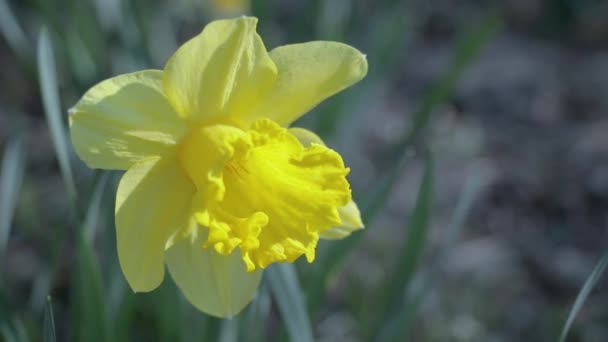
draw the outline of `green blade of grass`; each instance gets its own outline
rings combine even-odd
[[[442,250],[443,254],[451,244],[459,237],[473,205],[478,197],[482,184],[482,178],[480,174],[481,173],[479,169],[473,169],[473,170],[466,180],[461,194],[457,202],[449,225],[443,240],[443,246]]]
[[[415,315],[419,307],[428,292],[423,288],[418,289],[412,293],[407,293],[398,310],[394,312],[385,323],[384,321],[382,329],[378,329],[378,334],[374,341],[383,342],[388,342],[400,340],[407,340],[409,329],[415,324]]]
[[[102,197],[107,182],[109,177],[108,173],[103,172],[100,176],[94,189],[91,197],[89,206],[87,210],[83,227],[83,233],[86,240],[90,243],[93,241],[97,224],[100,218],[100,213]]]
[[[82,341],[100,342],[107,341],[111,341],[108,337],[108,320],[106,316],[104,290],[101,275],[101,271],[94,250],[83,234],[80,234],[78,253],[77,282],[76,297],[77,295],[76,306],[75,324],[77,340]]]
[[[237,342],[239,339],[239,324],[240,320],[238,315],[237,317],[222,320],[219,333],[218,342]]]
[[[267,322],[271,311],[271,300],[266,283],[262,283],[258,290],[254,299],[247,309],[241,334],[247,337],[247,341],[251,342],[264,341],[264,330],[265,324],[260,324],[260,322]]]
[[[11,319],[7,317],[2,317],[2,320],[0,320],[0,336],[4,339],[0,339],[0,340],[8,342],[27,342],[30,340],[29,338],[23,321],[16,316]]]
[[[49,127],[54,147],[57,154],[60,169],[68,195],[73,202],[75,201],[76,193],[72,171],[70,164],[70,151],[61,108],[52,45],[51,40],[47,29],[43,28],[39,35],[37,51],[39,78],[43,104],[46,117]]]
[[[414,325],[415,321],[415,315],[420,305],[432,289],[432,283],[434,280],[433,264],[426,269],[432,270],[427,272],[426,276],[423,274],[421,285],[411,291],[404,292],[405,298],[397,312],[390,317],[378,334],[377,341],[394,341],[407,336],[410,330]],[[481,184],[479,175],[479,171],[475,169],[467,179],[463,188],[461,195],[458,200],[450,223],[441,242],[439,257],[434,258],[436,262],[441,259],[457,239],[461,232],[465,221],[479,192]]]
[[[102,195],[108,175],[104,173],[98,181],[91,197],[83,226],[79,233],[77,271],[76,275],[75,306],[74,318],[77,340],[82,341],[101,342],[113,340],[110,335],[112,331],[107,313],[105,292],[99,263],[92,245],[93,231],[99,217],[99,208],[101,204]]]
[[[0,174],[0,255],[2,255],[10,234],[11,225],[14,213],[17,203],[25,166],[25,152],[23,138],[15,138],[8,143],[5,149],[3,156]]]
[[[299,285],[296,272],[293,265],[288,263],[284,264],[279,263],[272,266],[266,271],[266,275],[271,291],[281,313],[281,316],[285,323],[289,337],[291,342],[313,342],[313,332],[307,312],[302,290]]]
[[[411,145],[421,134],[427,126],[433,112],[437,105],[446,101],[452,94],[459,80],[466,69],[475,59],[480,53],[482,49],[499,30],[502,26],[502,20],[496,13],[492,13],[484,18],[480,24],[476,25],[462,36],[456,48],[455,54],[447,71],[435,85],[431,88],[413,114],[413,123],[408,132],[399,144],[396,145],[396,154],[400,155],[404,149]]]
[[[15,336],[7,322],[3,322],[0,326],[0,335],[3,339],[3,341],[11,342],[16,341],[17,341]]]
[[[6,0],[0,0],[0,31],[11,48],[16,52],[19,57],[26,58],[31,58],[29,47],[29,43],[24,31],[19,24],[16,17],[12,11]]]
[[[419,188],[415,206],[408,223],[408,231],[404,238],[397,264],[393,271],[389,273],[394,275],[383,292],[379,297],[379,310],[371,327],[372,336],[376,336],[380,332],[387,330],[387,326],[394,314],[400,310],[405,301],[405,294],[414,274],[427,242],[428,230],[431,214],[433,198],[433,162],[428,156],[424,173]]]
[[[579,292],[575,301],[571,309],[558,341],[561,342],[565,342],[569,332],[576,317],[590,294],[592,290],[600,279],[608,264],[608,252],[606,252],[600,259],[590,274]]]
[[[44,316],[43,335],[43,342],[56,342],[56,334],[54,316],[53,312],[51,296],[47,296],[47,300],[46,303]]]

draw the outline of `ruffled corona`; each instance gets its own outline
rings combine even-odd
[[[207,240],[204,247],[213,247],[219,254],[228,255],[238,246],[248,271],[264,268],[272,262],[292,261],[304,254],[309,262],[313,261],[320,232],[341,224],[338,208],[345,206],[352,199],[346,176],[348,171],[338,153],[320,144],[305,147],[288,131],[270,120],[263,119],[255,122],[247,131],[228,125],[219,124],[203,126],[194,130],[180,146],[179,159],[183,168],[198,188],[194,206],[196,220],[200,225],[209,229]]]

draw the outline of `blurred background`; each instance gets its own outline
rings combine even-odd
[[[346,0],[342,1],[148,0],[0,0],[0,154],[0,336],[7,341],[184,341],[369,341],[556,341],[574,318],[567,341],[608,341],[608,285],[601,277],[608,238],[608,2],[597,0],[423,0],[398,1]],[[270,269],[254,301],[233,320],[218,320],[197,312],[182,298],[169,277],[155,292],[134,295],[125,283],[116,258],[113,209],[116,185],[121,173],[88,170],[72,153],[67,133],[67,111],[93,84],[115,75],[148,68],[162,69],[169,56],[211,20],[243,14],[259,16],[258,30],[269,49],[283,44],[316,40],[336,40],[350,44],[368,55],[369,74],[362,82],[321,104],[295,125],[313,129],[342,154],[351,171],[353,193],[362,210],[367,228],[342,241],[322,243],[314,264],[299,260],[294,267]],[[576,297],[588,295],[588,300],[570,315]]]

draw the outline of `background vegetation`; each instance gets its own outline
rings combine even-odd
[[[0,336],[7,341],[269,341],[558,341],[604,341],[608,338],[606,285],[601,276],[608,258],[600,258],[607,245],[608,204],[608,3],[598,0],[510,0],[497,2],[468,0],[221,1],[185,0],[0,0],[0,147],[3,151],[0,172]],[[244,312],[231,320],[218,320],[197,312],[183,299],[168,276],[160,289],[150,293],[133,295],[125,282],[116,258],[113,213],[114,194],[120,173],[88,170],[73,154],[66,132],[67,111],[90,86],[108,77],[145,68],[161,68],[172,52],[214,18],[248,13],[260,17],[259,30],[268,47],[311,40],[339,40],[366,52],[371,67],[366,80],[322,104],[296,124],[316,130],[349,164],[354,195],[363,210],[366,229],[343,241],[322,243],[315,264],[272,265],[255,299]]]

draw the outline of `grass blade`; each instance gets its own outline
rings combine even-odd
[[[568,334],[575,319],[590,294],[592,290],[600,279],[608,263],[608,251],[601,258],[598,262],[580,290],[568,316],[567,320],[564,326],[558,341],[561,342],[565,342]]]
[[[11,48],[16,52],[18,56],[24,58],[31,57],[29,47],[29,43],[24,31],[19,24],[16,17],[12,11],[6,0],[0,0],[0,32],[8,43]]]
[[[428,230],[431,214],[433,198],[433,163],[430,157],[428,157],[423,177],[419,189],[415,206],[408,223],[408,231],[403,242],[403,246],[400,248],[401,252],[395,269],[391,272],[394,276],[379,299],[380,304],[378,314],[374,316],[377,318],[371,328],[374,337],[380,332],[387,330],[394,314],[400,310],[405,301],[405,293],[412,279],[427,242]]]
[[[54,316],[53,312],[51,296],[47,296],[47,300],[46,305],[44,317],[43,336],[44,342],[56,342],[56,336]]]
[[[481,171],[477,168],[472,170],[472,172],[466,179],[462,192],[457,202],[448,228],[445,235],[444,235],[442,252],[444,253],[450,246],[459,237],[473,205],[478,197],[483,181],[482,183]]]
[[[230,319],[226,319],[222,320],[219,333],[218,342],[237,342],[239,339],[239,316]]]
[[[271,267],[267,270],[266,274],[271,291],[275,299],[287,328],[288,334],[291,342],[313,342],[313,332],[307,312],[302,290],[299,285],[296,272],[292,264],[285,264],[279,263]]]
[[[413,123],[410,129],[400,143],[396,145],[396,154],[401,155],[403,151],[417,139],[427,126],[433,112],[437,105],[446,101],[452,94],[459,80],[466,69],[475,59],[480,53],[482,49],[499,30],[502,25],[501,19],[497,14],[493,13],[485,17],[481,23],[465,33],[457,46],[454,57],[449,67],[446,72],[436,84],[431,88],[413,114]]]
[[[86,240],[90,243],[93,241],[97,224],[100,218],[100,212],[102,196],[108,180],[108,173],[104,172],[100,176],[92,194],[89,206],[86,215],[83,228],[83,232]]]
[[[48,123],[54,147],[57,154],[60,169],[68,194],[73,201],[75,201],[76,191],[72,172],[69,159],[70,153],[67,135],[64,123],[60,102],[52,45],[47,28],[43,28],[39,34],[37,54],[40,86],[45,113]]]
[[[114,330],[110,328],[110,321],[107,314],[105,294],[100,266],[92,244],[94,228],[99,218],[99,209],[108,174],[104,172],[98,181],[93,192],[79,237],[76,286],[75,295],[75,314],[74,318],[77,340],[82,341],[100,342],[113,340],[109,334]]]
[[[105,298],[101,275],[101,271],[93,249],[90,243],[85,238],[81,233],[80,238],[78,256],[76,300],[77,305],[75,318],[76,324],[74,325],[76,329],[77,340],[82,341],[109,341],[108,334],[108,322],[105,309]]]
[[[25,152],[23,138],[16,138],[8,143],[3,156],[0,174],[0,254],[1,256],[7,243],[10,232],[13,216],[17,203],[25,166]]]
[[[9,317],[3,317],[0,321],[0,337],[3,337],[0,340],[8,342],[28,342],[29,338],[23,321],[16,316],[13,316],[11,320]]]
[[[247,336],[247,341],[252,342],[264,341],[264,333],[265,323],[260,325],[260,322],[268,322],[271,309],[271,298],[266,283],[261,284],[253,301],[249,306],[246,313],[241,335]]]
[[[481,185],[481,179],[479,170],[475,169],[466,181],[453,213],[451,222],[444,235],[444,238],[441,243],[439,256],[435,257],[434,262],[425,268],[427,270],[426,274],[422,274],[420,285],[405,293],[406,297],[401,306],[390,318],[385,324],[384,328],[379,333],[377,341],[393,341],[408,335],[415,322],[415,315],[420,305],[427,296],[431,290],[434,279],[434,264],[443,257],[460,235],[468,214],[479,192]]]

